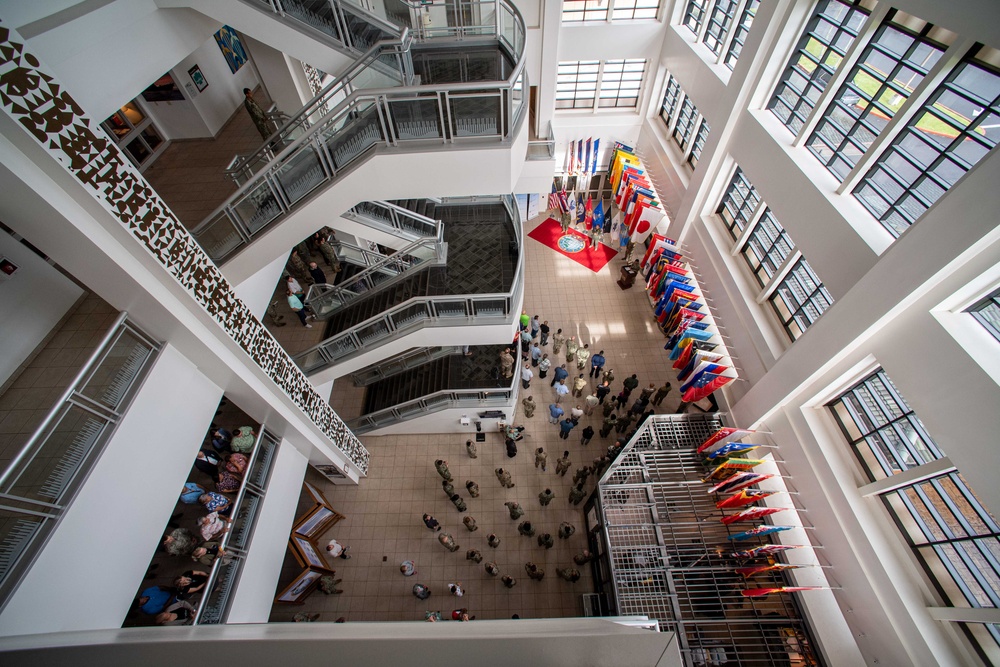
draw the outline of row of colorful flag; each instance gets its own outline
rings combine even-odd
[[[567,148],[567,158],[565,164],[566,168],[565,176],[593,176],[597,170],[600,139],[589,138],[585,140],[575,140],[570,142]]]
[[[655,233],[653,239],[642,260],[647,289],[654,302],[654,315],[667,340],[665,346],[681,384],[682,401],[697,402],[736,378],[737,374],[726,354],[720,335],[712,320],[703,296],[682,254],[674,241]]]
[[[773,475],[753,472],[753,468],[763,463],[764,459],[747,459],[744,454],[759,448],[758,444],[739,442],[754,431],[727,427],[719,429],[695,450],[704,456],[706,464],[715,466],[703,482],[722,480],[710,488],[709,493],[732,494],[718,501],[715,506],[720,509],[741,509],[738,513],[721,516],[720,521],[726,525],[755,520],[791,509],[760,506],[755,504],[780,492],[747,488],[773,477]],[[772,557],[789,550],[805,548],[805,545],[766,544],[732,553],[733,558],[747,561],[766,558],[766,563],[737,567],[734,571],[747,579],[760,575],[802,568],[809,566],[775,562]],[[830,590],[823,586],[773,586],[741,590],[741,596],[748,598],[764,597],[773,593],[785,593],[812,590]],[[728,536],[730,541],[739,542],[791,530],[793,526],[760,524],[754,528]]]
[[[589,194],[585,201],[583,195],[572,192],[568,193],[564,190],[557,191],[554,181],[549,195],[548,208],[557,211],[561,214],[569,213],[572,217],[573,224],[579,225],[589,231],[596,225],[606,232],[610,231],[611,221],[605,214],[603,201],[598,200],[595,206],[593,199]]]
[[[637,244],[643,243],[666,216],[639,157],[635,153],[633,148],[620,142],[615,142],[608,167],[608,172],[613,201],[621,216],[622,236],[627,232],[629,240]]]

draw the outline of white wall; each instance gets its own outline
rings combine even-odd
[[[288,443],[282,442],[275,458],[264,500],[259,510],[248,556],[243,565],[227,622],[232,624],[239,623],[266,623],[269,617],[288,544],[288,540],[308,463],[307,457]]]
[[[0,636],[121,627],[150,560],[159,542],[223,392],[175,348],[168,346],[163,349],[129,409],[82,488],[0,617]]]
[[[262,268],[255,274],[239,285],[235,289],[240,299],[246,303],[257,318],[263,319],[268,306],[285,269],[286,257],[280,256]]]
[[[243,88],[255,89],[259,83],[252,62],[248,61],[236,73],[232,73],[214,37],[210,37],[192,53],[180,61],[171,71],[174,80],[185,96],[185,101],[149,103],[143,100],[143,106],[149,110],[157,125],[169,139],[204,138],[215,137],[231,117],[242,109],[244,95]],[[208,84],[204,91],[198,91],[189,74],[189,68],[198,65]]]
[[[79,287],[36,254],[5,232],[0,230],[0,257],[5,257],[20,268],[12,277],[0,277],[0,313],[5,313],[0,326],[0,385],[7,381],[13,372],[24,362],[83,293]]]
[[[264,88],[279,110],[293,117],[313,96],[301,62],[262,42],[245,35],[244,36],[248,53]]]

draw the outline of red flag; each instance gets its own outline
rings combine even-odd
[[[745,436],[755,432],[755,431],[727,427],[723,427],[717,431],[698,447],[697,453],[701,453],[715,445],[721,446],[733,440],[737,440]]]
[[[593,222],[593,208],[592,199],[589,194],[585,206],[585,227],[588,231],[591,229]],[[589,139],[588,142],[589,145]]]
[[[738,568],[733,571],[747,578],[768,572],[798,569],[806,566],[800,565],[796,565],[781,563],[772,563]]]
[[[812,586],[796,587],[782,586],[780,587],[747,589],[741,592],[742,596],[747,598],[758,597],[763,597],[773,593],[783,593],[803,591],[814,590],[830,590],[826,587]]]
[[[736,514],[722,517],[721,522],[726,525],[741,522],[755,520],[784,510],[789,508],[780,508],[754,507]]]
[[[773,477],[773,474],[763,474],[751,472],[741,472],[721,482],[715,486],[709,489],[708,493],[734,492]]]
[[[716,503],[716,507],[722,509],[726,509],[743,507],[759,500],[761,500],[775,494],[775,491],[751,490],[747,489]]]

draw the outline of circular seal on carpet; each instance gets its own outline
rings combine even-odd
[[[575,253],[580,252],[588,246],[585,241],[574,235],[567,234],[559,238],[557,243],[559,248],[566,253]]]

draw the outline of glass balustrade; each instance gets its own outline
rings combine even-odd
[[[377,43],[294,116],[255,153],[234,161],[228,173],[240,188],[191,232],[215,262],[225,261],[307,197],[337,179],[340,172],[380,147],[422,150],[427,142],[450,143],[465,141],[509,141],[525,115],[525,91],[529,88],[523,60],[525,24],[509,0],[499,2],[448,3],[441,6],[454,14],[457,24],[442,29],[453,38],[473,34],[493,37],[516,65],[507,79],[490,84],[482,82],[441,84],[432,87],[412,86],[412,63],[408,57],[414,34],[406,30]],[[293,6],[286,0],[276,0],[272,3],[253,3],[289,17],[326,16],[319,4],[299,1]],[[349,18],[364,19],[381,30],[390,25],[341,3],[334,3],[330,25],[344,30]],[[396,227],[421,236],[423,223],[389,214]],[[421,40],[435,35],[421,29],[415,33]]]
[[[514,390],[512,386],[498,389],[484,390],[477,389],[467,390],[446,390],[356,418],[348,422],[348,426],[356,433],[360,434],[426,414],[452,408],[497,408],[509,406]]]

